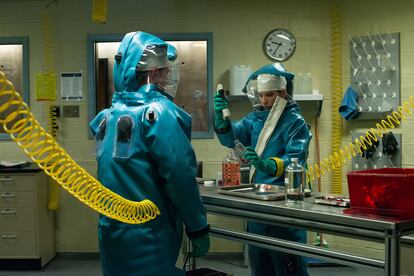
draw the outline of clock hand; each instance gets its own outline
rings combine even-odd
[[[276,44],[280,46],[281,45],[283,44],[281,43],[280,43],[272,41],[271,43],[274,44]]]
[[[272,55],[275,55],[276,52],[281,45],[282,44],[278,44],[278,45],[275,50],[274,50]]]

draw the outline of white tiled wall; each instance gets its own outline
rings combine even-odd
[[[235,64],[250,64],[254,69],[269,63],[262,51],[262,39],[273,28],[281,27],[289,29],[297,38],[297,50],[293,57],[284,64],[293,72],[312,72],[313,86],[325,96],[319,123],[321,158],[327,156],[330,151],[332,125],[330,83],[331,74],[329,0],[302,0],[282,1],[260,0],[255,1],[239,0],[164,0],[154,1],[108,0],[108,16],[106,24],[93,23],[90,18],[92,1],[80,0],[59,0],[51,6],[53,25],[56,31],[56,61],[59,72],[84,71],[85,94],[87,90],[86,78],[87,74],[86,39],[87,34],[116,34],[139,30],[156,33],[165,32],[212,32],[214,43],[214,83],[222,82],[228,88],[228,69]],[[369,31],[380,32],[401,32],[401,67],[402,101],[414,94],[414,46],[413,2],[401,0],[392,1],[378,0],[361,1],[351,0],[340,1],[343,11],[343,66],[344,88],[348,85],[348,35],[365,34]],[[31,106],[39,121],[43,123],[45,119],[44,104],[35,102],[33,94],[35,74],[42,71],[42,51],[41,12],[44,8],[44,1],[0,1],[0,36],[29,36],[30,54]],[[57,250],[61,252],[88,252],[97,250],[96,227],[97,215],[63,192],[61,200],[61,208],[58,212]],[[80,119],[64,119],[61,123],[60,142],[74,159],[94,174],[96,167],[94,160],[94,143],[87,139],[87,100],[77,103],[80,107]],[[198,159],[204,161],[204,177],[215,177],[226,151],[215,138],[204,140],[194,140],[193,143]],[[414,150],[414,143],[408,138],[414,129],[414,119],[409,118],[395,131],[403,133],[403,166],[414,167],[414,159],[410,153]],[[347,242],[335,237],[327,237],[332,248],[348,245],[350,251],[362,251],[376,256],[382,249],[363,250],[366,244]],[[25,158],[15,144],[11,142],[0,144],[0,159],[20,160]],[[349,142],[351,129],[370,127],[370,123],[344,123],[344,145]],[[248,104],[240,102],[231,105],[233,119],[239,118],[248,110]],[[322,191],[329,191],[329,175],[322,178]],[[314,118],[305,111],[305,116],[314,131]],[[315,162],[314,140],[310,149],[310,161]],[[347,193],[345,176],[343,192]],[[344,177],[348,167],[344,167]]]

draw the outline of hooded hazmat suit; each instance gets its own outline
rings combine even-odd
[[[273,159],[276,164],[276,171],[271,174],[257,169],[251,179],[252,183],[279,185],[284,186],[284,170],[291,162],[291,158],[297,157],[302,165],[305,165],[308,154],[308,149],[311,136],[308,125],[301,115],[298,105],[290,99],[283,109],[275,127],[262,146],[261,159]],[[307,275],[306,266],[303,258],[293,255],[281,253],[254,246],[249,246],[249,255],[253,275],[261,276],[274,275]],[[256,109],[238,122],[229,123],[226,128],[214,128],[222,145],[230,148],[234,147],[235,137],[245,146],[249,146],[258,149],[258,141],[262,131],[267,131],[264,126],[269,117],[275,114],[271,110]],[[248,232],[306,243],[306,231],[248,221],[247,228]],[[252,73],[246,84],[244,91],[249,97],[253,105],[257,107],[257,95],[249,94],[254,88],[248,84],[255,81],[260,74],[272,74],[286,78],[287,83],[286,90],[291,95],[293,75],[278,64],[269,64]],[[276,99],[274,106],[280,101]]]
[[[149,70],[167,66],[162,55],[171,60],[177,56],[175,48],[153,35],[143,32],[126,33],[119,47],[114,66],[114,83],[115,91],[111,107],[99,113],[90,125],[97,142],[98,179],[107,188],[132,201],[150,200],[158,206],[160,213],[155,219],[143,224],[133,225],[122,223],[104,216],[100,217],[98,232],[101,262],[104,275],[158,275],[184,275],[184,271],[178,270],[175,266],[182,240],[183,223],[189,237],[198,237],[208,233],[209,228],[196,181],[196,158],[190,142],[191,128],[191,118],[187,113],[172,102],[173,94],[163,91],[160,86],[149,83],[140,84],[137,77],[140,73],[139,62]]]

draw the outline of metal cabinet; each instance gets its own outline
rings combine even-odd
[[[36,168],[32,167],[18,169],[0,169],[0,269],[21,268],[41,268],[55,256],[54,214],[48,210],[47,206],[48,194],[48,178],[43,172]]]

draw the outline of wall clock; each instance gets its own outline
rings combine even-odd
[[[273,61],[277,61],[282,62],[288,59],[294,54],[296,46],[296,40],[292,33],[285,29],[278,28],[269,32],[265,37],[263,41],[263,49],[266,56]]]

